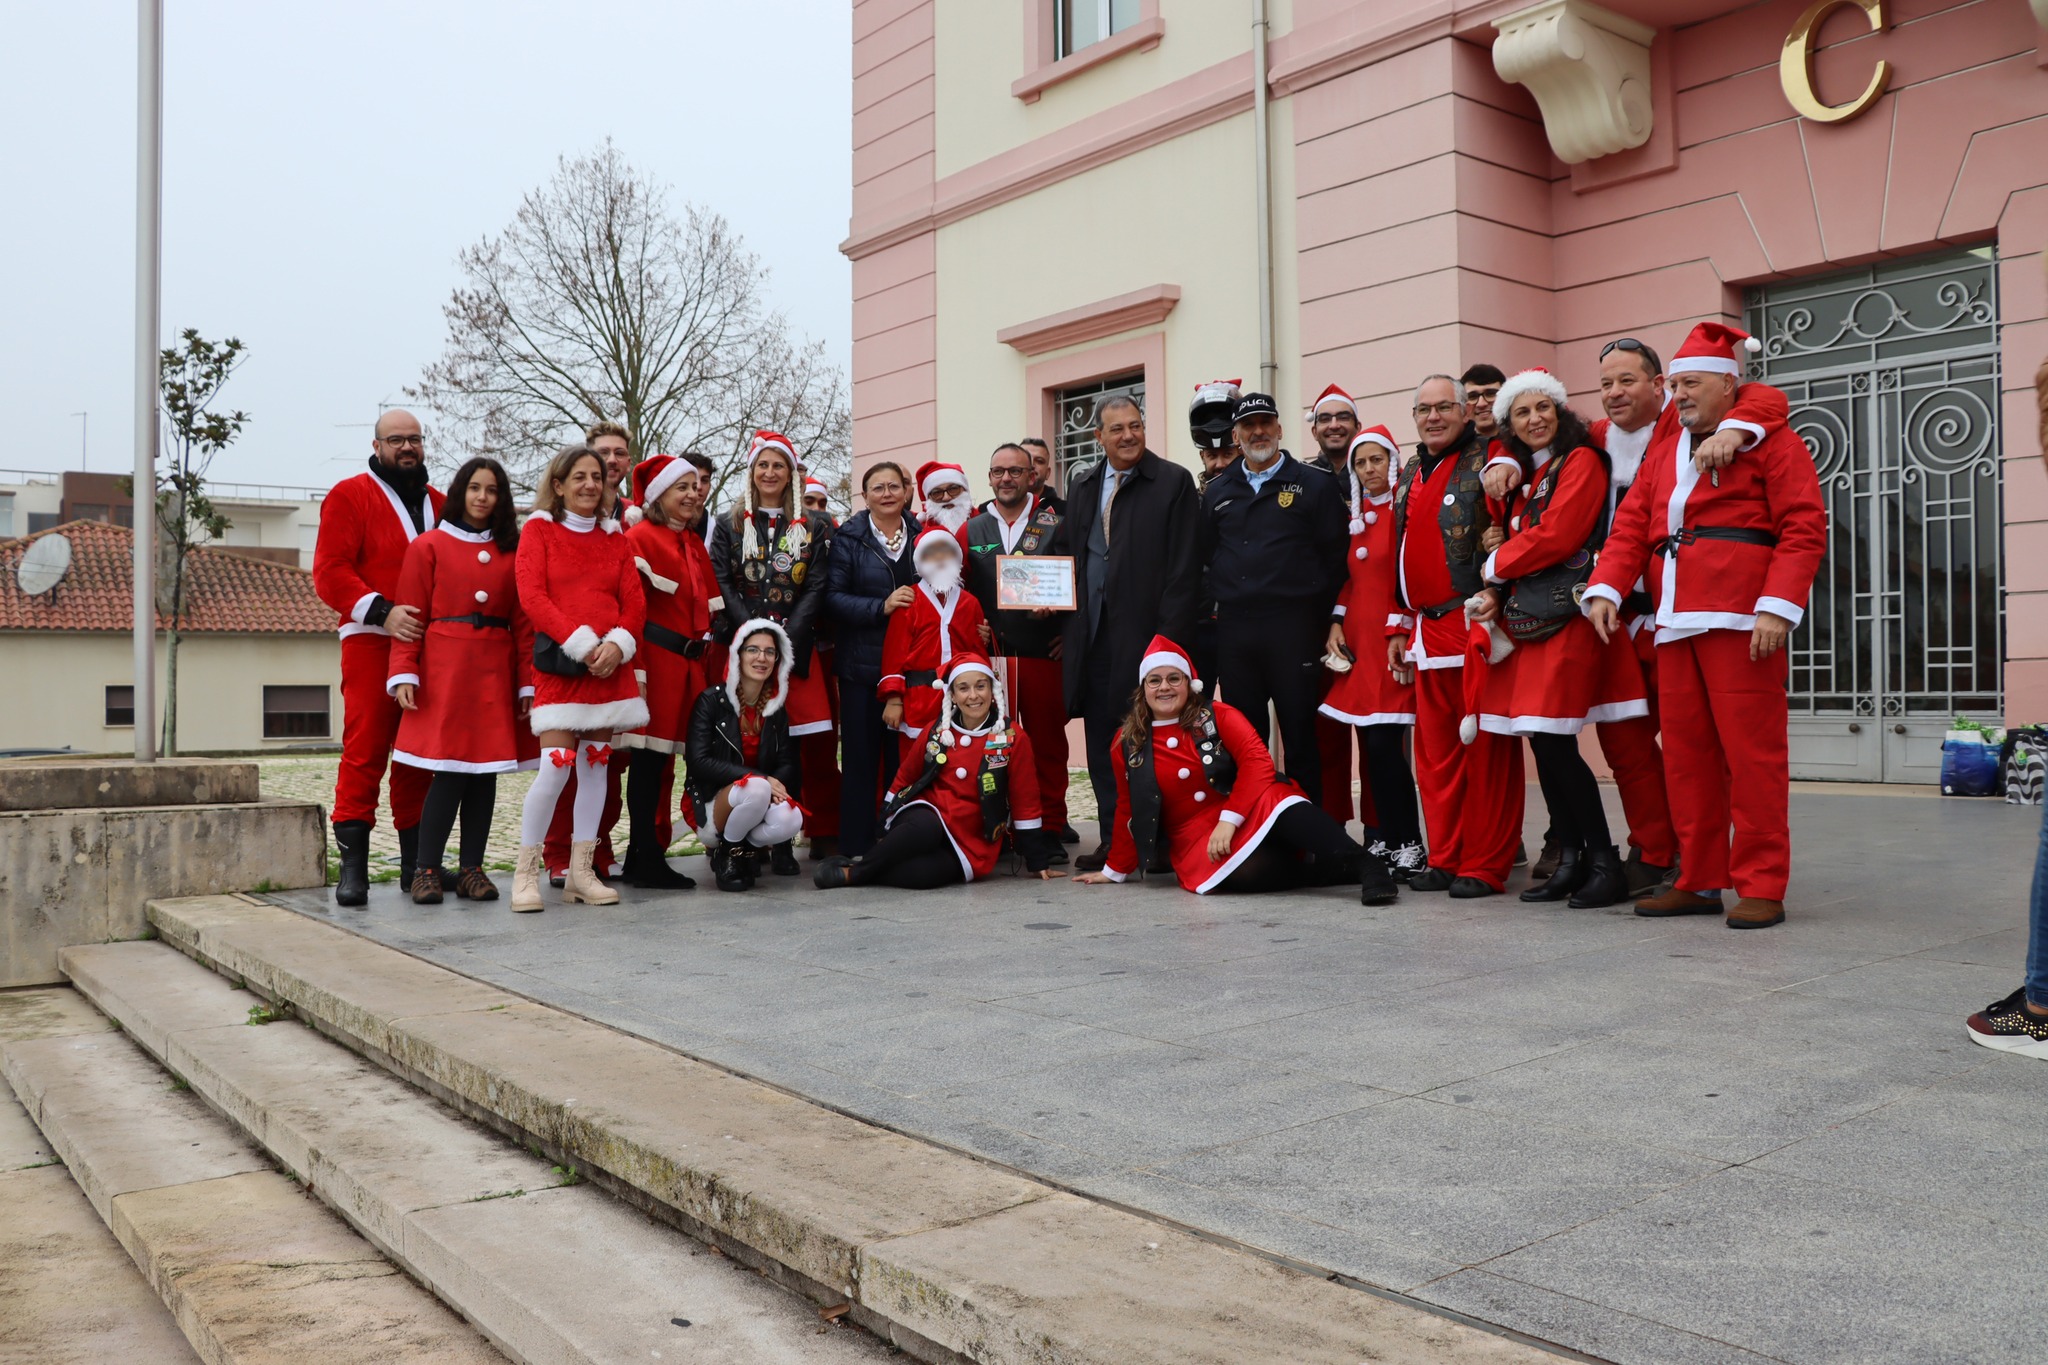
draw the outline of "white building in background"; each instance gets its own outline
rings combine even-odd
[[[221,482],[209,482],[208,492],[216,507],[231,523],[217,547],[277,563],[310,570],[324,490],[298,486]],[[63,471],[0,470],[0,540],[25,537],[69,521],[97,521],[131,527],[134,503],[123,488],[124,475],[69,470]]]

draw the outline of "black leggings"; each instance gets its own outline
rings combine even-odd
[[[882,884],[907,889],[930,889],[965,881],[962,866],[937,812],[928,806],[912,806],[900,814],[878,842],[849,868],[849,884],[857,886]]]
[[[1368,856],[1364,847],[1353,841],[1331,815],[1312,801],[1304,801],[1282,810],[1257,848],[1215,890],[1231,893],[1263,892],[1358,880],[1361,859]],[[1303,861],[1301,854],[1307,854],[1312,861]]]
[[[1391,849],[1421,842],[1416,789],[1405,747],[1410,726],[1392,723],[1357,727],[1364,753],[1365,779],[1376,808],[1379,837]]]
[[[435,771],[424,800],[419,826],[418,867],[437,868],[442,867],[448,840],[460,810],[460,869],[481,868],[484,859],[495,800],[496,774]]]
[[[1531,734],[1529,740],[1550,819],[1552,836],[1565,848],[1602,848],[1612,842],[1598,783],[1581,752],[1577,735]]]

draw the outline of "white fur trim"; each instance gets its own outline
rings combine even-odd
[[[616,732],[643,729],[649,722],[650,714],[644,700],[636,695],[604,703],[558,703],[536,706],[532,709],[530,721],[532,731],[536,736],[552,731],[567,731],[578,734]]]
[[[568,638],[560,642],[561,648],[566,655],[577,662],[585,662],[601,641],[599,636],[587,625],[579,625]]]
[[[967,487],[967,479],[963,468],[952,465],[944,465],[931,471],[920,483],[920,494],[928,499],[936,489],[952,485]]]
[[[1740,373],[1740,364],[1735,360],[1712,356],[1675,357],[1666,368],[1667,377],[1689,372],[1706,372],[1735,376]]]
[[[1414,725],[1416,718],[1414,712],[1398,713],[1374,713],[1359,715],[1338,710],[1326,702],[1318,708],[1320,713],[1345,724],[1355,726],[1367,726],[1383,724]]]
[[[1592,602],[1598,600],[1607,601],[1618,608],[1622,605],[1622,597],[1618,590],[1607,584],[1595,584],[1587,588],[1580,603],[1582,614],[1590,615],[1589,609]]]
[[[794,737],[801,737],[814,734],[829,733],[833,728],[831,720],[827,718],[819,721],[789,726],[789,734]]]
[[[1741,448],[1746,451],[1754,447],[1764,439],[1766,433],[1762,427],[1756,424],[1741,420],[1727,419],[1720,423],[1716,431],[1739,431],[1745,434],[1747,438]]]
[[[675,581],[662,576],[653,571],[644,557],[635,556],[634,562],[640,572],[655,589],[671,596],[679,590],[679,584]]]
[[[941,526],[925,528],[917,538],[912,552],[914,563],[922,557],[927,547],[931,545],[944,544],[950,547],[955,557],[964,560],[964,555],[960,542],[953,532]]]
[[[687,460],[673,458],[649,483],[643,503],[651,504],[658,502],[662,495],[677,483],[683,475],[697,473],[696,467]],[[639,511],[637,504],[631,511]]]
[[[536,688],[530,685],[519,688],[517,692],[517,697],[522,699],[534,697]]]
[[[426,757],[393,748],[391,761],[426,770],[441,772],[493,774],[518,770],[519,762],[514,758],[492,761],[476,762]]]
[[[1276,804],[1263,824],[1248,837],[1244,838],[1228,859],[1196,890],[1197,894],[1205,894],[1220,885],[1259,845],[1281,812],[1296,804],[1305,804],[1306,798],[1300,795],[1290,795]]]
[[[1156,667],[1169,665],[1177,669],[1193,681],[1196,677],[1189,661],[1184,655],[1168,651],[1160,651],[1142,657],[1137,681],[1142,685],[1145,676]]]
[[[420,676],[411,672],[392,676],[387,679],[386,688],[387,695],[394,695],[398,685],[410,684],[416,687],[420,685]]]
[[[1526,715],[1510,716],[1486,713],[1476,717],[1477,727],[1488,733],[1508,737],[1519,737],[1536,734],[1577,735],[1589,724],[1597,725],[1647,716],[1649,712],[1646,698],[1627,701],[1595,705],[1582,717],[1553,717]],[[1471,723],[1476,719],[1468,715],[1465,723]]]
[[[782,709],[789,695],[789,681],[793,667],[793,649],[788,634],[781,625],[767,618],[753,618],[744,623],[732,637],[728,653],[725,689],[735,712],[740,709],[739,690],[741,647],[750,635],[763,632],[773,633],[778,642],[778,665],[775,694],[762,706],[763,719]]]
[[[633,732],[615,733],[611,741],[613,747],[645,749],[670,755],[681,755],[686,751],[684,742]]]
[[[351,620],[359,624],[363,624],[369,610],[380,594],[370,592],[361,597],[352,607],[350,613]]]
[[[1508,426],[1514,400],[1523,394],[1533,392],[1549,397],[1557,408],[1562,409],[1568,403],[1568,394],[1562,382],[1553,374],[1545,370],[1533,369],[1517,373],[1504,382],[1496,398],[1492,409],[1496,422],[1505,430]]]
[[[1764,596],[1759,598],[1755,606],[1756,613],[1768,612],[1786,619],[1795,628],[1803,621],[1804,608],[1787,600],[1770,596]]]
[[[624,662],[629,662],[634,658],[637,651],[637,642],[633,634],[622,627],[615,627],[605,633],[604,640],[615,645],[621,651]]]
[[[1114,869],[1106,865],[1100,870],[1100,875],[1112,883],[1119,884],[1125,883],[1128,879],[1129,874]]]
[[[1479,731],[1480,721],[1479,716],[1468,714],[1461,719],[1459,726],[1459,736],[1462,744],[1469,745],[1475,742]]]

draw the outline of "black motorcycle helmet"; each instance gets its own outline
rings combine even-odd
[[[1189,412],[1190,431],[1194,443],[1200,448],[1213,450],[1226,448],[1233,443],[1233,413],[1240,396],[1241,379],[1209,381],[1198,385]]]

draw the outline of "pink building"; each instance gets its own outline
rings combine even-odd
[[[1831,501],[1833,546],[1793,655],[1795,773],[1871,780],[1930,781],[1953,714],[2048,721],[2048,485],[2040,461],[2031,378],[2048,350],[2048,0],[1496,0],[854,0],[854,75],[854,435],[856,460],[956,458],[972,472],[999,440],[1044,434],[1068,461],[1094,457],[1084,418],[1106,389],[1140,394],[1158,452],[1190,463],[1185,400],[1200,380],[1237,376],[1304,404],[1330,381],[1360,396],[1365,419],[1409,432],[1408,397],[1420,376],[1477,362],[1553,368],[1593,412],[1597,350],[1615,336],[1637,336],[1667,354],[1695,319],[1724,316],[1766,341],[1752,373],[1786,389]],[[1253,18],[1267,10],[1262,74]]]

